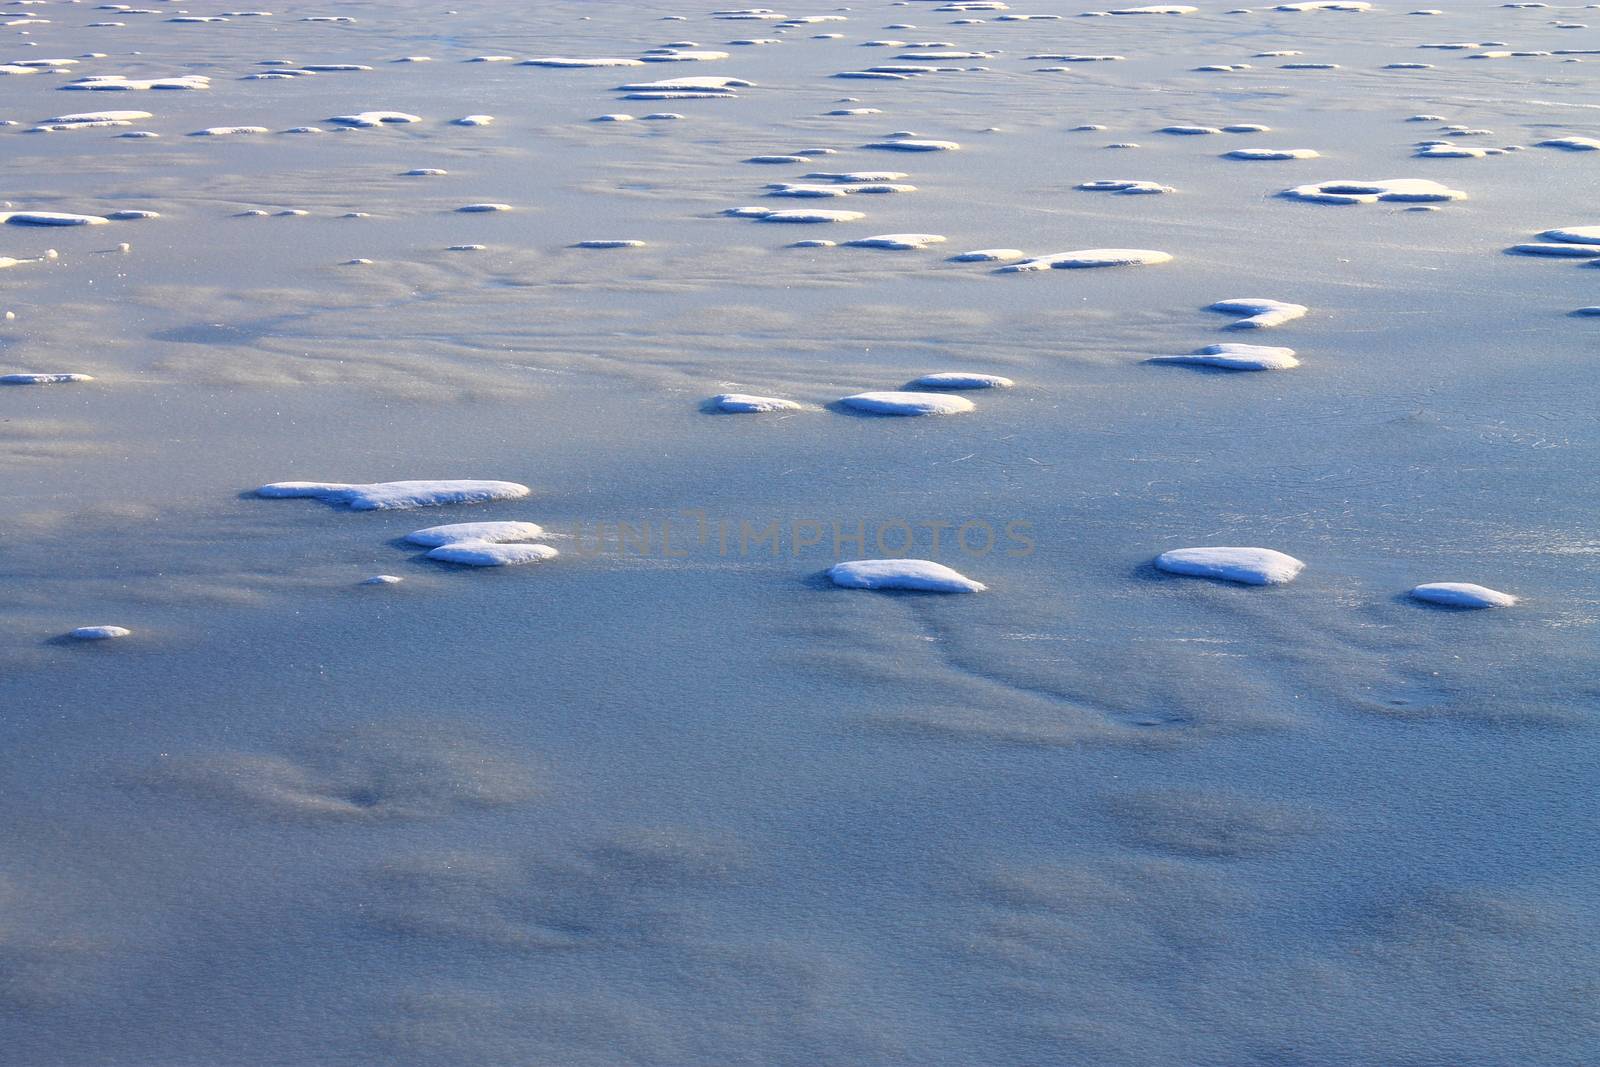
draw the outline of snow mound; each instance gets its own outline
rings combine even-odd
[[[836,564],[826,572],[835,585],[843,588],[877,590],[909,590],[931,592],[966,593],[984,591],[987,587],[983,584],[968,578],[951,568],[932,561],[911,559],[852,560]]]
[[[441,525],[421,529],[406,535],[405,540],[413,544],[429,547],[435,547],[466,542],[484,542],[495,543],[533,540],[545,534],[543,528],[535,523],[520,521],[486,521]]]
[[[1251,547],[1202,547],[1167,551],[1156,558],[1155,565],[1158,569],[1179,575],[1212,578],[1254,585],[1284,584],[1292,580],[1303,570],[1305,563],[1291,556],[1274,550]]]
[[[306,482],[284,482],[268,484],[255,490],[258,496],[269,498],[311,497],[335,506],[344,505],[353,510],[385,510],[472,503],[526,497],[531,491],[528,487],[514,482],[479,480],[407,480],[392,482],[361,484]]]
[[[709,402],[716,410],[732,413],[763,413],[779,411],[804,410],[804,405],[786,399],[734,393],[717,395],[711,398]]]
[[[78,373],[13,373],[0,376],[0,384],[11,385],[52,384],[87,382],[95,380],[91,375]]]
[[[916,233],[905,233],[870,236],[845,242],[846,247],[900,250],[920,250],[934,244],[946,242],[944,235]]]
[[[1190,354],[1152,357],[1148,362],[1202,365],[1231,370],[1249,371],[1286,370],[1300,365],[1293,350],[1285,347],[1264,346],[1241,343],[1220,343],[1206,346]]]
[[[468,566],[486,567],[505,566],[546,561],[559,555],[558,551],[551,546],[539,544],[506,544],[483,541],[463,541],[437,547],[427,553],[428,559]]]
[[[113,625],[95,625],[76,628],[69,633],[73,639],[93,641],[121,638],[131,635],[131,631],[124,627]]]
[[[868,143],[861,147],[868,149],[909,152],[955,151],[961,147],[957,142],[941,140],[908,139],[895,139]]]
[[[848,407],[869,413],[900,416],[943,415],[962,413],[974,410],[975,404],[962,397],[943,394],[906,391],[870,391],[845,397],[840,402]]]
[[[1422,584],[1410,590],[1409,596],[1422,601],[1450,607],[1473,608],[1506,607],[1514,605],[1519,600],[1516,596],[1471,583],[1442,582]]]
[[[939,372],[921,376],[912,381],[909,385],[922,388],[957,390],[962,389],[1011,388],[1015,384],[1013,380],[1002,376],[971,372]]]
[[[1379,201],[1412,202],[1450,201],[1467,199],[1466,193],[1448,188],[1434,181],[1421,179],[1383,179],[1371,181],[1328,181],[1297,186],[1283,191],[1280,195],[1292,199],[1331,204],[1371,204]]]
[[[1228,325],[1228,329],[1256,329],[1271,328],[1307,315],[1309,309],[1303,305],[1263,298],[1231,298],[1208,305],[1210,310],[1225,313],[1241,314],[1245,316]]]
[[[1033,272],[1055,269],[1078,269],[1104,267],[1142,265],[1154,265],[1168,262],[1173,258],[1169,253],[1153,250],[1110,248],[1071,251],[1038,256],[1019,263],[998,268],[1000,273]]]
[[[1121,195],[1142,195],[1174,193],[1175,188],[1152,181],[1144,180],[1102,179],[1079,183],[1076,188],[1083,191],[1094,191],[1111,192]]]
[[[1242,148],[1230,151],[1224,154],[1224,158],[1249,161],[1292,160],[1302,160],[1319,158],[1320,154],[1316,150],[1305,148],[1290,149]]]

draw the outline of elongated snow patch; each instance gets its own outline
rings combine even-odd
[[[1557,228],[1543,231],[1539,236],[1548,240],[1565,243],[1586,244],[1600,244],[1600,226],[1577,226]]]
[[[318,499],[335,506],[344,505],[353,510],[389,510],[513,499],[527,496],[532,491],[526,486],[514,482],[479,480],[410,480],[393,482],[362,484],[303,482],[272,483],[256,489],[257,495],[270,498],[308,497]]]
[[[1511,247],[1511,251],[1519,254],[1575,258],[1600,258],[1600,245],[1576,243],[1572,244],[1542,243],[1535,242],[1515,245]]]
[[[720,394],[711,398],[709,402],[716,410],[732,413],[763,413],[781,411],[803,410],[804,405],[786,399],[734,393],[736,394]]]
[[[69,632],[72,638],[91,641],[113,639],[125,637],[131,635],[131,630],[120,626],[112,625],[95,625],[79,627]]]
[[[1418,600],[1450,607],[1473,608],[1506,607],[1514,605],[1519,600],[1516,596],[1471,583],[1444,582],[1423,584],[1411,589],[1409,595]]]
[[[105,111],[78,113],[58,116],[40,120],[41,124],[54,125],[73,125],[90,123],[127,122],[152,118],[152,113],[138,110],[110,110]]]
[[[514,565],[545,561],[559,556],[558,549],[542,544],[500,543],[485,541],[463,541],[450,543],[433,549],[426,554],[428,559],[468,566],[489,567]]]
[[[1202,547],[1167,551],[1156,558],[1155,565],[1158,569],[1180,575],[1211,578],[1254,585],[1282,584],[1293,580],[1304,568],[1305,564],[1292,556],[1270,549],[1250,547]]]
[[[1017,249],[1002,249],[983,249],[971,251],[951,257],[952,262],[1003,262],[1028,258],[1025,253]]]
[[[1205,346],[1189,354],[1152,357],[1149,362],[1202,365],[1231,370],[1247,371],[1286,370],[1300,365],[1292,348],[1256,345],[1241,343],[1220,343]]]
[[[422,546],[433,547],[464,542],[504,542],[527,541],[543,536],[544,530],[538,524],[522,521],[486,521],[441,525],[418,530],[406,535],[405,541]]]
[[[869,236],[844,242],[847,247],[899,250],[919,250],[934,244],[946,242],[944,235],[914,233]]]
[[[1600,140],[1581,136],[1555,138],[1538,142],[1536,146],[1562,149],[1569,151],[1591,151],[1600,150]]]
[[[106,217],[79,214],[47,212],[22,211],[24,212],[0,212],[0,221],[14,225],[59,226],[99,225],[110,222]]]
[[[922,388],[927,388],[951,390],[997,388],[1009,388],[1015,385],[1013,380],[1002,376],[972,372],[939,372],[921,376],[912,381],[910,385]]]
[[[1306,315],[1309,309],[1303,305],[1264,298],[1232,298],[1209,304],[1209,310],[1227,313],[1240,314],[1246,316],[1228,324],[1229,329],[1262,329],[1278,326]]]
[[[621,91],[681,90],[685,91],[702,90],[726,90],[732,88],[752,87],[755,83],[734,77],[714,76],[693,76],[687,77],[663,79],[654,81],[626,83],[617,87]]]
[[[856,221],[866,216],[861,212],[842,210],[775,210],[754,207],[729,210],[728,214],[735,217],[752,218],[762,222],[786,224],[819,224]]]
[[[0,384],[10,385],[55,384],[86,382],[95,380],[91,375],[77,373],[13,373],[0,376]]]
[[[951,568],[933,561],[912,559],[882,559],[841,562],[828,569],[827,575],[836,586],[854,589],[881,590],[907,590],[928,592],[965,593],[984,591],[988,587],[963,575]]]
[[[841,398],[841,403],[855,409],[876,414],[900,416],[943,415],[971,412],[976,406],[965,398],[946,394],[905,391],[870,391]]]
[[[353,114],[333,116],[326,120],[341,125],[364,128],[376,127],[388,124],[410,124],[422,122],[422,117],[406,113],[390,111],[369,111]]]
[[[1467,199],[1466,193],[1448,188],[1434,181],[1421,179],[1382,179],[1371,181],[1328,181],[1297,186],[1283,191],[1281,195],[1288,198],[1315,202],[1337,204],[1371,204],[1379,201],[1414,202],[1450,201]]]
[[[864,144],[862,148],[906,152],[958,151],[961,146],[954,141],[916,139],[895,139]]]
[[[560,68],[636,67],[645,65],[642,60],[627,58],[580,58],[558,57],[540,57],[524,60],[518,65]]]
[[[1121,195],[1146,195],[1171,193],[1177,191],[1172,187],[1148,180],[1112,179],[1100,179],[1079,183],[1076,188],[1083,191],[1111,192]]]
[[[1073,269],[1141,265],[1154,265],[1169,262],[1173,257],[1168,253],[1155,250],[1105,248],[1070,251],[1039,256],[1021,262],[997,268],[999,273],[1034,272],[1055,269]]]
[[[1305,160],[1319,158],[1320,154],[1316,150],[1307,148],[1287,149],[1253,148],[1241,148],[1224,153],[1225,158],[1248,161]]]

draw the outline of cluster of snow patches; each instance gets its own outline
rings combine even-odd
[[[798,198],[829,198],[860,194],[873,194],[877,195],[916,192],[916,185],[892,182],[864,182],[854,183],[836,182],[826,184],[778,182],[766,186],[768,196]]]
[[[135,110],[109,110],[70,114],[44,119],[31,128],[31,132],[55,132],[87,128],[126,127],[137,121],[154,117],[150,112]]]
[[[932,561],[909,559],[852,560],[836,564],[827,571],[827,576],[836,586],[853,589],[959,593],[981,592],[988,588],[983,584],[968,578],[951,568]]]
[[[1175,192],[1173,188],[1153,181],[1143,180],[1108,179],[1080,182],[1075,188],[1085,191],[1108,192],[1127,195],[1165,194]]]
[[[405,537],[408,542],[430,548],[427,559],[469,566],[503,566],[546,561],[560,554],[554,547],[530,542],[544,534],[543,528],[531,522],[513,521],[493,521],[454,524],[431,527],[413,532]]]
[[[1414,157],[1419,158],[1474,158],[1478,159],[1507,154],[1507,149],[1459,145],[1446,141],[1430,141],[1418,144]]]
[[[1372,4],[1363,0],[1303,0],[1303,2],[1286,3],[1275,6],[1273,10],[1283,12],[1295,12],[1299,13],[1321,11],[1350,12],[1363,12],[1372,9]]]
[[[60,86],[64,90],[87,91],[137,91],[160,90],[206,90],[210,88],[208,76],[192,75],[150,79],[134,79],[119,75],[104,75],[85,78]]]
[[[333,116],[326,120],[339,125],[362,128],[371,128],[387,125],[421,123],[422,117],[406,113],[391,111],[368,111],[354,114]]]
[[[1229,324],[1228,329],[1259,329],[1275,327],[1302,317],[1310,310],[1304,305],[1264,298],[1231,298],[1210,304],[1208,310],[1245,316]]]
[[[627,83],[617,87],[624,99],[637,100],[700,99],[732,98],[736,96],[735,89],[753,87],[755,83],[734,77],[714,76],[692,76],[651,81]]]
[[[269,498],[313,498],[335,506],[345,506],[356,511],[401,509],[515,499],[527,496],[531,492],[527,486],[512,482],[481,480],[408,480],[404,481],[362,484],[307,482],[282,482],[265,485],[255,490],[258,496]]]
[[[1570,226],[1545,230],[1539,234],[1540,241],[1514,245],[1508,250],[1517,254],[1593,259],[1600,259],[1600,226]]]
[[[731,217],[748,218],[769,223],[820,224],[858,221],[866,216],[861,212],[842,210],[776,210],[758,207],[732,208],[723,213]]]
[[[1403,202],[1429,202],[1462,200],[1467,198],[1467,193],[1448,188],[1434,181],[1422,179],[1384,179],[1371,181],[1328,181],[1297,186],[1283,191],[1280,195],[1287,198],[1311,202],[1346,205],[1375,203],[1380,201]]]

